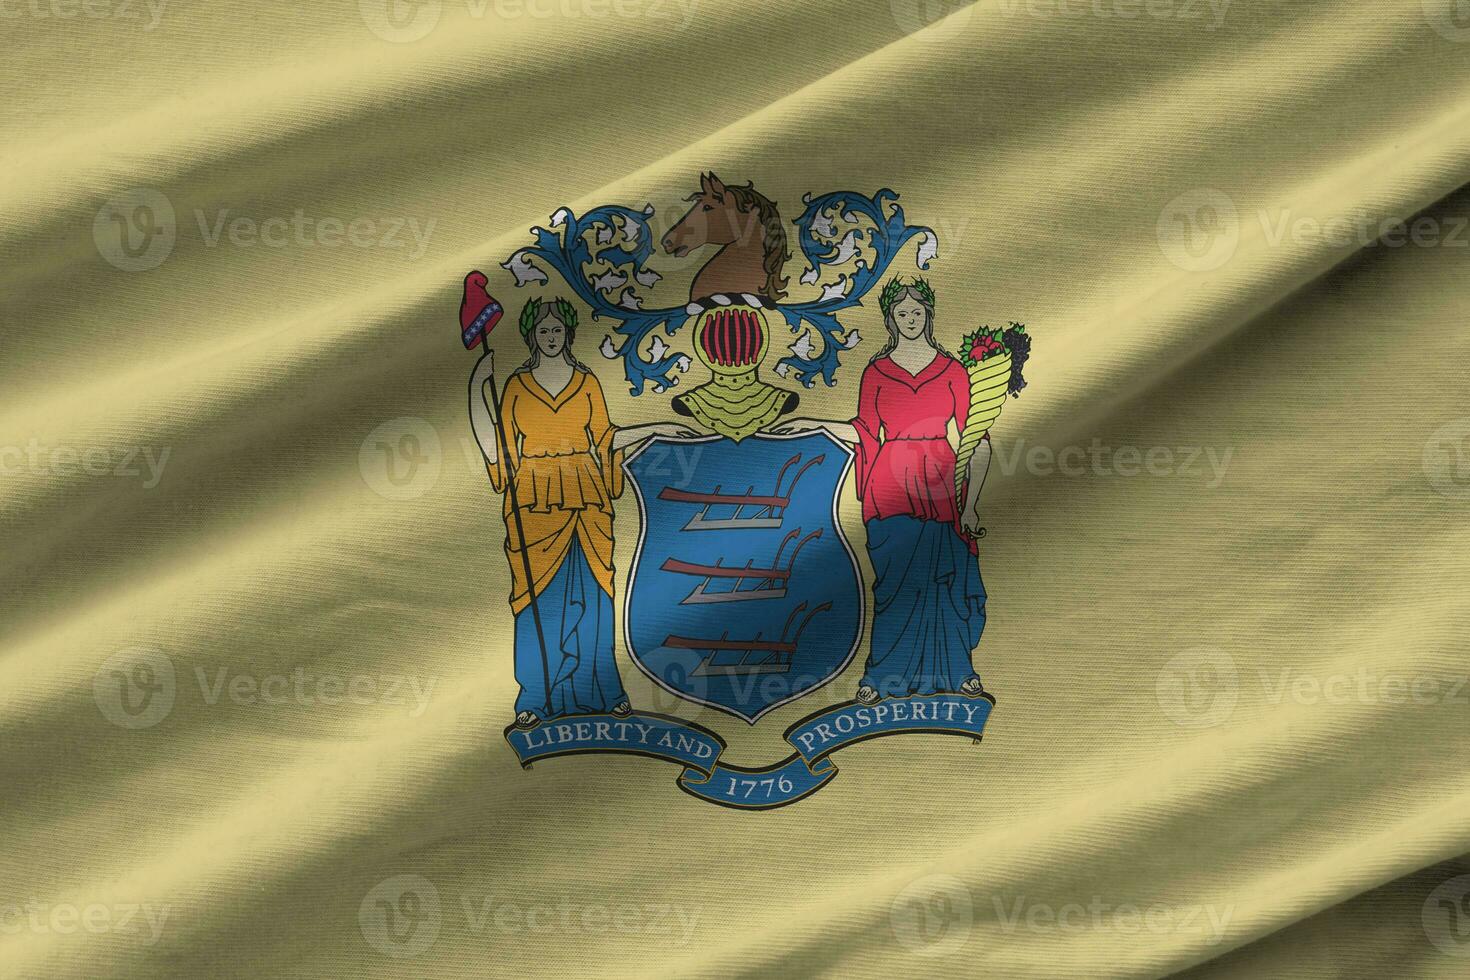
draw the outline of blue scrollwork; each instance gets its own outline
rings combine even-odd
[[[648,220],[655,212],[650,205],[639,211],[616,205],[602,205],[579,217],[565,207],[552,216],[551,228],[532,228],[533,244],[514,253],[502,266],[513,274],[517,286],[550,282],[545,269],[554,270],[592,311],[593,320],[611,319],[621,344],[607,336],[600,349],[605,358],[622,358],[631,395],[640,395],[648,384],[657,394],[678,385],[677,375],[689,369],[689,355],[670,348],[659,336],[645,351],[645,340],[661,325],[666,336],[673,336],[691,317],[684,306],[644,310],[640,289],[650,289],[661,277],[646,265],[655,244]],[[845,331],[836,314],[857,305],[879,280],[905,244],[922,235],[916,265],[925,270],[937,251],[937,238],[928,227],[907,225],[895,192],[884,188],[870,198],[851,191],[804,198],[805,210],[796,220],[798,246],[808,265],[800,282],[821,287],[819,298],[776,306],[793,334],[801,333],[789,356],[779,360],[775,372],[811,388],[819,378],[835,386],[841,351],[858,343],[856,331]],[[803,325],[813,327],[822,344],[818,350]],[[821,283],[824,272],[837,272],[836,282]]]
[[[810,324],[824,341],[819,352],[813,349],[804,336],[793,348],[793,356],[780,359],[776,369],[782,377],[790,376],[810,388],[819,376],[829,386],[835,385],[840,352],[857,344],[856,332],[845,332],[836,314],[857,305],[882,277],[903,246],[916,236],[923,236],[917,256],[917,267],[924,271],[937,253],[937,236],[928,227],[907,225],[897,192],[884,188],[870,198],[854,192],[833,192],[813,199],[809,194],[804,198],[805,210],[796,220],[798,244],[808,266],[800,281],[809,285],[819,282],[825,269],[836,269],[854,263],[853,272],[840,274],[836,282],[823,285],[821,297],[804,303],[783,304],[779,308],[793,333],[803,330],[803,322]]]
[[[613,204],[594,208],[579,218],[565,207],[552,216],[551,229],[533,227],[534,244],[513,254],[502,266],[514,275],[518,288],[532,282],[547,283],[548,277],[537,261],[554,270],[591,309],[593,321],[607,318],[618,322],[611,328],[625,340],[617,347],[609,336],[601,346],[604,357],[622,357],[632,395],[639,395],[648,383],[659,393],[679,383],[673,372],[688,370],[689,356],[672,350],[657,337],[647,357],[642,342],[660,323],[671,337],[690,317],[683,307],[643,310],[638,287],[649,288],[661,277],[645,265],[653,250],[653,236],[647,220],[654,213],[651,205],[640,212]]]

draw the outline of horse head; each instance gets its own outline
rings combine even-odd
[[[787,279],[779,274],[789,256],[784,229],[776,205],[753,188],[753,184],[727,185],[711,172],[701,174],[699,191],[687,198],[692,206],[660,241],[665,252],[680,258],[705,245],[721,245],[720,252],[708,261],[695,278],[691,299],[718,292],[758,294],[773,302],[783,299]]]
[[[714,173],[701,174],[700,190],[686,198],[693,205],[663,238],[661,243],[666,253],[682,258],[693,250],[708,245],[728,245],[740,239],[742,230],[748,233],[752,224],[752,216],[742,216],[737,207],[735,197]]]

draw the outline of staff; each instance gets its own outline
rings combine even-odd
[[[547,701],[545,717],[553,715],[551,700],[552,686],[548,654],[516,487],[516,474],[513,468],[503,422],[499,417],[500,401],[493,372],[486,379],[490,389],[490,403],[494,405],[497,418],[491,421],[496,431],[506,474],[506,488],[517,535],[521,543],[520,549],[534,625],[540,650]],[[462,341],[467,351],[484,343],[483,359],[491,356],[487,338],[503,315],[503,306],[485,291],[488,280],[482,272],[475,270],[466,276],[461,312]],[[472,425],[476,408],[475,399],[480,397],[483,406],[483,394],[475,384],[469,394]]]

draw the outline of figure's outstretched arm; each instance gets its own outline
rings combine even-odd
[[[688,438],[700,435],[697,431],[688,426],[678,422],[665,422],[618,428],[614,434],[612,446],[614,451],[623,449],[652,437],[661,435],[673,438]]]
[[[778,434],[797,434],[816,431],[826,431],[839,441],[857,445],[859,436],[855,426],[848,420],[826,420],[802,418],[784,420],[773,426],[771,431]]]

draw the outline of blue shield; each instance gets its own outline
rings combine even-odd
[[[765,713],[814,691],[842,672],[855,656],[864,623],[859,566],[836,517],[837,494],[852,463],[852,450],[824,432],[791,436],[755,435],[738,442],[719,436],[682,440],[655,438],[631,455],[624,464],[640,506],[640,534],[626,595],[624,615],[627,648],[633,661],[660,686],[683,698],[733,714],[752,724]]]

